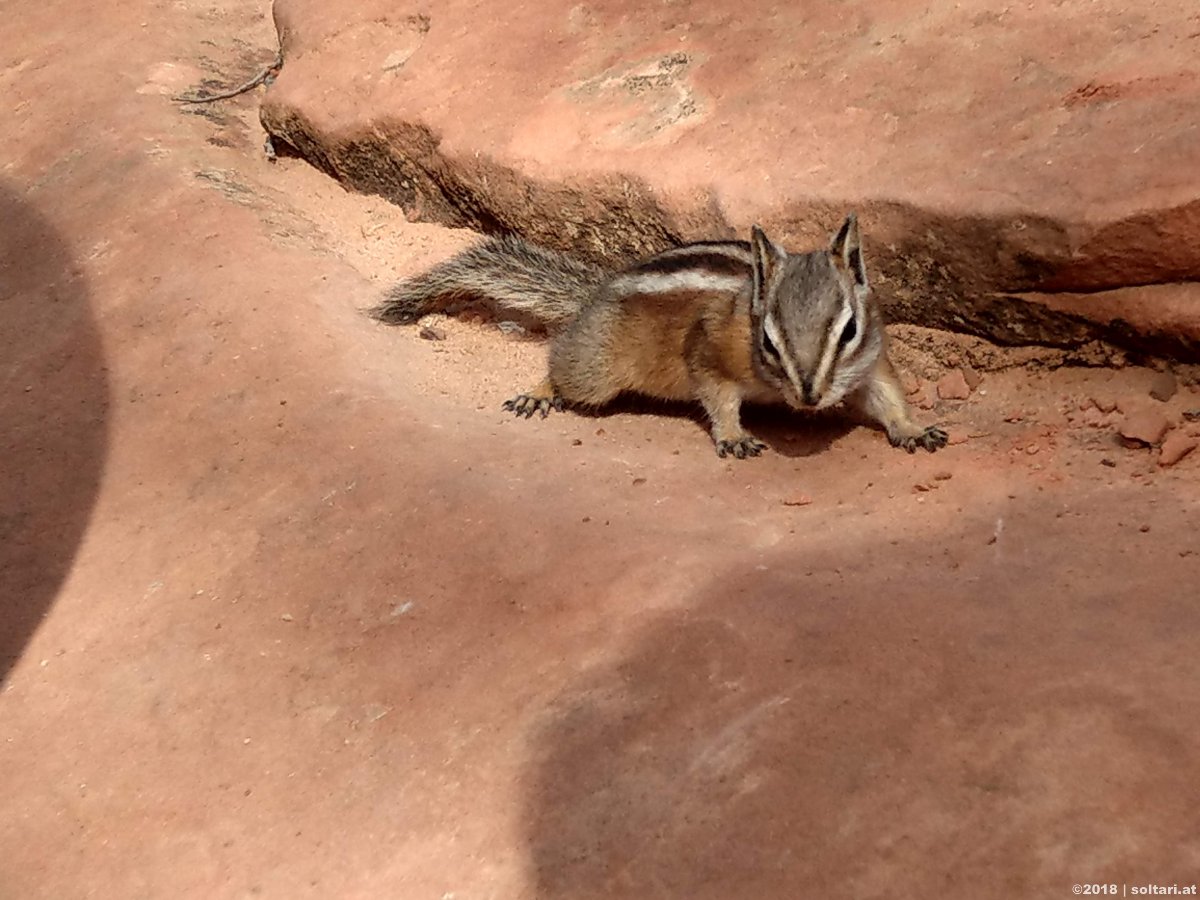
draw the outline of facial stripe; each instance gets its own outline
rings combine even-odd
[[[825,345],[815,377],[814,382],[823,392],[829,381],[830,375],[837,360],[840,337],[844,328],[855,313],[854,307],[848,302],[844,302],[842,307],[826,335]]]
[[[797,392],[802,394],[802,387],[795,363],[795,358],[787,338],[786,332],[778,327],[772,312],[768,312],[764,319],[763,326],[768,337],[780,353],[780,362],[787,377]]]

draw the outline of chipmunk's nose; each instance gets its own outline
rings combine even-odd
[[[809,406],[816,406],[819,401],[818,397],[811,379],[806,378],[802,380],[802,398],[804,403]]]

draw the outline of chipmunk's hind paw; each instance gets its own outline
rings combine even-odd
[[[526,394],[520,394],[503,404],[503,409],[512,412],[518,417],[531,418],[535,412],[540,412],[541,418],[546,418],[551,410],[562,411],[564,402],[558,397],[549,397]]]
[[[731,455],[738,459],[742,459],[759,456],[767,447],[765,443],[749,436],[745,436],[734,440],[721,440],[716,443],[716,451],[719,457],[724,458]]]
[[[921,447],[931,453],[945,446],[948,441],[948,434],[943,430],[935,426],[929,426],[917,435],[902,435],[888,436],[892,445],[903,449],[910,453],[914,453],[917,448]]]

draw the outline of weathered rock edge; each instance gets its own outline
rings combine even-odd
[[[1190,327],[1086,314],[1089,296],[1150,285],[1181,283],[1200,288],[1200,254],[1186,236],[1200,234],[1200,200],[1102,225],[1067,224],[1035,216],[947,216],[902,203],[881,200],[854,203],[864,225],[877,290],[891,321],[970,334],[1004,345],[1079,348],[1098,342],[1141,356],[1200,362],[1200,334]],[[617,173],[595,179],[556,183],[540,181],[481,156],[457,159],[442,152],[437,135],[419,122],[389,122],[356,134],[328,135],[315,128],[303,110],[275,101],[268,92],[259,118],[278,149],[292,151],[352,190],[381,196],[401,207],[410,220],[434,222],[488,233],[509,232],[615,266],[687,240],[737,234],[712,198],[667,198],[642,181]],[[788,235],[793,246],[819,246],[850,205],[794,199],[762,225]],[[1104,352],[1086,358],[1103,360]]]

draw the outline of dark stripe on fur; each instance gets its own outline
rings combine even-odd
[[[751,270],[749,263],[735,257],[714,252],[710,253],[697,253],[685,254],[664,254],[642,262],[630,270],[630,274],[671,274],[691,270],[697,270],[716,275],[750,278]]]

